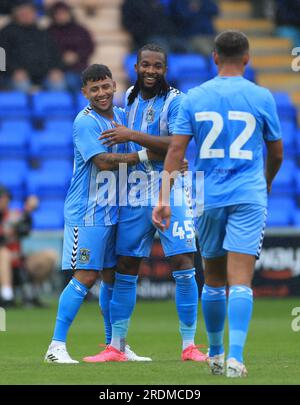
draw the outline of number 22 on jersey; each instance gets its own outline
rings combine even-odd
[[[204,140],[200,150],[200,159],[220,158],[225,158],[225,153],[224,149],[214,149],[212,146],[220,135],[224,126],[224,121],[222,116],[217,112],[195,112],[195,118],[197,122],[208,121],[212,121],[213,123],[212,127],[208,134]],[[241,133],[237,137],[230,146],[229,153],[229,157],[233,159],[242,159],[253,160],[253,152],[249,150],[241,150],[241,149],[254,133],[256,125],[256,119],[251,113],[236,111],[228,111],[228,120],[242,121],[247,124]]]

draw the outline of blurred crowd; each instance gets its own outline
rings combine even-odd
[[[41,87],[50,90],[66,90],[77,91],[80,87],[80,72],[87,66],[95,48],[92,34],[76,20],[71,6],[68,1],[42,0],[1,0],[0,15],[10,15],[10,21],[0,30],[0,46],[6,50],[7,60],[7,73],[0,76],[0,88],[28,91],[35,87]],[[219,14],[218,2],[213,0],[124,0],[121,4],[121,22],[132,38],[132,53],[146,43],[154,42],[164,47],[168,52],[181,53],[200,53],[204,55],[210,54],[215,34],[214,20]],[[276,24],[276,35],[290,38],[296,46],[300,46],[300,0],[251,0],[254,18],[272,18]],[[88,16],[93,16],[101,5],[101,0],[80,0],[76,3],[82,6]],[[48,18],[45,28],[40,26],[41,15]]]
[[[41,287],[44,282],[52,278],[58,258],[56,252],[52,250],[45,250],[26,255],[22,252],[22,239],[30,234],[32,226],[32,220],[31,215],[38,205],[38,199],[34,196],[29,196],[26,200],[22,211],[9,208],[11,197],[10,192],[4,187],[0,185],[0,306],[5,308],[16,306],[17,302],[21,305],[42,307],[45,306],[40,297]],[[19,296],[17,301],[17,294]]]

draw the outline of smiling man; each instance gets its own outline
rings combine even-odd
[[[141,260],[145,257],[149,257],[156,229],[151,220],[152,210],[158,196],[159,184],[159,176],[163,168],[163,161],[149,161],[146,149],[155,152],[166,153],[171,140],[174,126],[182,96],[181,92],[169,86],[165,77],[167,70],[167,54],[162,48],[154,44],[147,44],[139,50],[135,67],[137,78],[135,85],[129,89],[126,95],[125,109],[128,120],[128,127],[118,125],[104,132],[102,137],[107,145],[112,146],[125,142],[128,152],[141,154],[143,161],[129,169],[132,177],[143,174],[140,178],[139,195],[135,193],[135,184],[128,184],[128,204],[120,207],[120,215],[118,227],[116,249],[118,261],[113,292],[109,285],[102,283],[101,290],[102,311],[107,331],[112,323],[112,337],[108,332],[106,336],[109,347],[98,355],[89,357],[86,361],[118,361],[119,353],[123,353],[129,325],[129,321],[135,307],[138,273]],[[182,191],[182,204],[173,207],[171,225],[168,232],[159,232],[165,255],[169,257],[176,285],[176,307],[178,312],[182,342],[182,360],[205,361],[207,356],[200,352],[194,343],[197,320],[198,292],[193,261],[193,254],[196,249],[194,236],[193,215],[189,205],[188,188],[183,177],[178,186]],[[148,358],[140,358],[135,361],[144,361]]]
[[[89,101],[89,105],[78,114],[74,122],[73,133],[75,160],[73,177],[65,202],[65,223],[62,270],[74,270],[74,276],[60,296],[55,328],[53,338],[45,357],[45,361],[59,363],[79,363],[69,356],[66,347],[66,340],[69,329],[88,291],[98,278],[99,271],[102,271],[102,278],[108,282],[116,263],[115,248],[115,234],[118,217],[117,196],[112,194],[106,199],[107,184],[102,180],[106,178],[116,185],[119,163],[125,163],[129,165],[138,164],[140,155],[136,152],[127,154],[122,153],[121,146],[106,147],[98,139],[103,131],[113,127],[113,122],[125,124],[125,115],[123,111],[113,105],[113,98],[116,86],[109,68],[103,65],[96,64],[87,68],[82,75],[82,92]],[[109,191],[115,195],[117,187],[110,187]]]

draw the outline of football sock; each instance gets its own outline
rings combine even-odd
[[[110,304],[110,315],[112,327],[112,336],[111,345],[117,349],[123,351],[125,350],[125,341],[128,330],[130,318],[135,306],[136,300],[136,293],[138,276],[122,274],[115,272],[115,280],[112,297]]]
[[[60,296],[57,315],[55,328],[53,338],[53,340],[57,341],[66,342],[67,334],[71,325],[89,289],[75,278],[73,278],[65,288]]]
[[[179,328],[182,338],[183,343],[182,346],[183,350],[192,344],[194,344],[194,339],[196,331],[197,320],[198,304],[198,289],[197,284],[195,278],[195,268],[179,271],[173,271],[173,276],[176,282],[175,299],[177,311],[179,318]]]
[[[253,293],[251,288],[243,285],[230,286],[229,293],[228,311],[229,331],[229,353],[227,358],[235,358],[238,362],[243,362],[243,350],[245,343],[252,313],[253,303]]]
[[[202,305],[202,310],[206,327],[207,334],[209,343],[209,356],[212,356],[224,353],[223,340],[225,319],[226,317],[226,287],[211,287],[205,284],[204,284],[201,297]]]
[[[99,300],[99,304],[104,321],[105,333],[105,340],[107,346],[111,343],[112,329],[110,315],[110,302],[112,297],[113,291],[113,284],[102,281],[100,287]]]

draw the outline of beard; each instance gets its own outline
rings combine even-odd
[[[162,86],[163,78],[163,76],[156,76],[156,83],[152,86],[151,87],[145,86],[144,81],[144,75],[140,74],[138,74],[138,81],[140,89],[142,92],[147,94],[151,96],[157,95],[160,91]]]

